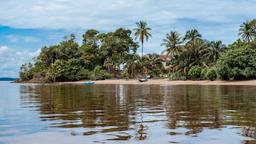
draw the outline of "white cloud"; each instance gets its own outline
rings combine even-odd
[[[152,38],[145,45],[145,53],[152,52],[160,53],[163,49],[160,44],[165,34],[171,30],[176,30],[183,34],[187,29],[194,28],[198,28],[205,38],[216,40],[222,39],[225,43],[229,43],[237,38],[237,32],[240,24],[246,20],[256,17],[255,9],[256,5],[256,0],[245,0],[241,1],[235,0],[75,0],[22,0],[22,2],[15,0],[2,0],[0,3],[0,25],[4,25],[17,28],[25,28],[54,29],[63,29],[71,32],[93,28],[103,31],[108,31],[113,30],[119,27],[133,28],[138,20],[146,20],[152,29]],[[2,46],[0,49],[0,70],[3,73],[13,72],[14,70],[7,70],[8,67],[13,67],[16,73],[20,64],[31,59],[36,53],[25,49],[17,51]],[[39,39],[33,35],[20,36],[16,35],[6,35],[10,42],[16,43],[23,42],[28,43],[43,42],[43,39]],[[50,40],[55,39],[60,39],[65,35],[59,35],[54,33],[49,36],[45,36]],[[142,50],[138,48],[138,53]]]
[[[12,49],[6,46],[0,46],[0,77],[4,76],[13,77],[18,77],[18,72],[21,65],[21,64],[32,61],[32,57],[33,58],[40,54],[40,50],[38,50],[34,52],[25,50],[26,51],[18,51],[14,49]]]
[[[10,42],[15,43],[21,42],[30,43],[35,43],[40,41],[37,37],[31,36],[22,36],[16,35],[10,34],[12,35],[7,35],[5,36]]]
[[[10,50],[9,49],[7,46],[6,46],[0,46],[0,55],[2,55]]]
[[[75,2],[72,0],[51,0],[47,1],[43,0],[25,0],[21,3],[16,0],[0,1],[0,22],[5,25],[17,27],[40,28],[86,28],[95,27],[103,29],[112,28],[112,27],[134,22],[141,19],[144,19],[156,24],[169,23],[174,22],[180,19],[185,18],[197,19],[206,21],[219,22],[237,22],[237,17],[242,16],[248,17],[248,15],[252,16],[256,16],[254,12],[256,5],[256,0],[250,0],[239,1],[235,0],[215,0],[211,1],[199,0],[157,0],[159,1],[151,0],[95,0],[91,1],[87,0],[76,0]]]
[[[40,54],[40,50],[41,51],[39,48],[38,50],[34,52],[28,51],[16,51],[15,54],[17,56],[23,57],[27,57],[31,58],[35,57]]]
[[[165,34],[171,30],[175,30],[184,33],[184,29],[188,29],[193,27],[192,20],[196,21],[201,24],[206,24],[202,26],[195,25],[206,38],[212,38],[216,39],[223,38],[224,42],[228,43],[235,39],[237,35],[237,30],[240,24],[246,20],[256,17],[255,9],[256,5],[256,0],[245,0],[241,1],[235,0],[75,0],[77,1],[69,0],[24,0],[20,2],[16,0],[10,0],[6,1],[0,1],[0,25],[5,25],[13,27],[24,28],[63,29],[69,30],[94,28],[103,31],[109,31],[121,27],[133,28],[136,21],[143,20],[148,22],[153,31],[153,36],[152,40],[147,47],[153,48],[152,46],[160,43]],[[25,38],[25,42],[35,42],[37,39]],[[184,25],[181,25],[180,21],[186,19],[191,20]],[[11,41],[17,41],[14,37]],[[206,25],[209,23],[213,25]]]
[[[13,35],[6,35],[6,37],[9,41],[13,43],[17,42],[19,38],[17,36]]]
[[[31,36],[25,36],[24,39],[25,42],[30,43],[34,43],[39,41],[40,40],[35,37]]]

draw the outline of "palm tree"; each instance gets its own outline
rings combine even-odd
[[[183,40],[185,41],[186,40],[190,41],[194,41],[194,40],[202,37],[202,36],[198,31],[197,29],[193,29],[188,31],[187,31],[185,35]]]
[[[143,65],[144,65],[146,70],[148,74],[155,76],[157,76],[163,72],[164,68],[163,61],[160,56],[160,55],[154,53],[152,54],[147,54],[145,57],[144,62],[143,60]]]
[[[189,42],[182,48],[182,52],[179,55],[178,59],[176,60],[175,61],[175,69],[177,69],[179,71],[185,73],[183,74],[187,74],[189,69],[193,66],[197,65],[200,66],[206,66],[206,65],[202,58],[205,57],[207,47],[206,42],[200,39],[196,39],[193,41]]]
[[[169,57],[170,55],[172,59],[173,58],[177,55],[180,50],[180,46],[181,42],[180,39],[181,41],[180,34],[178,32],[172,31],[171,32],[167,34],[165,39],[163,39],[163,44],[162,42],[161,46],[165,46],[166,48],[167,49],[163,52],[167,52],[167,54]]]
[[[125,69],[127,73],[129,78],[135,78],[136,76],[139,72],[140,68],[137,67],[140,67],[139,55],[138,55],[134,53],[132,54],[127,54],[126,57]]]
[[[247,21],[243,23],[240,27],[239,32],[239,36],[248,43],[251,43],[249,42],[253,41],[254,38],[256,34],[256,29],[254,25],[255,25],[255,21]]]
[[[192,43],[188,43],[186,46],[186,50],[188,53],[189,57],[191,61],[190,66],[197,65],[204,65],[204,62],[202,61],[202,57],[204,57],[206,53],[207,46],[204,40],[199,39],[195,39]]]
[[[209,43],[209,48],[207,53],[208,59],[208,60],[213,61],[215,61],[219,58],[220,54],[226,47],[222,42],[223,41],[213,41]]]
[[[147,27],[147,23],[143,21],[140,21],[136,23],[137,27],[137,28],[134,29],[135,33],[135,36],[137,40],[138,38],[141,43],[142,47],[142,58],[143,56],[143,46],[146,39],[147,42],[150,36],[151,38],[151,36],[150,32],[151,28]]]

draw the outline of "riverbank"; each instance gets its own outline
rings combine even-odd
[[[198,81],[194,81],[190,80],[184,81],[171,81],[167,79],[163,79],[151,80],[142,83],[137,80],[125,80],[119,79],[121,80],[107,80],[93,81],[91,81],[96,83],[94,84],[117,84],[132,85],[130,84],[139,85],[176,85],[241,85],[256,86],[256,80],[238,81],[219,81],[221,80],[213,81],[204,81],[206,80]],[[79,81],[75,82],[64,82],[62,83],[77,84],[82,84],[87,81]]]

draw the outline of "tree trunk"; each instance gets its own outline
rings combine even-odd
[[[143,58],[143,41],[142,44],[142,53],[141,57],[142,69],[142,74],[145,75],[144,71]]]
[[[143,59],[143,41],[142,44],[142,56],[141,56]]]

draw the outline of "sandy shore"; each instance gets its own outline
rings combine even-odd
[[[92,81],[96,84],[133,84],[142,85],[140,84],[147,85],[247,85],[256,86],[256,80],[242,81],[193,81],[189,80],[185,81],[170,81],[167,79],[160,79],[156,80],[151,80],[142,83],[137,80],[110,80]],[[80,81],[76,82],[66,82],[64,83],[78,84],[82,84],[87,81]]]

